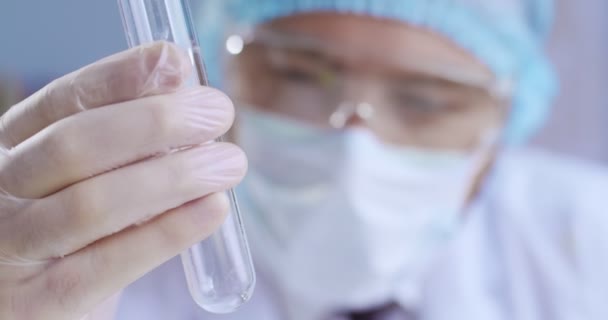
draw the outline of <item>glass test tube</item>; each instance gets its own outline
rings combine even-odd
[[[255,274],[234,191],[230,190],[228,194],[231,201],[231,211],[222,227],[212,236],[190,248],[181,255],[183,266],[191,295],[198,305],[209,312],[220,313],[232,312],[249,299],[255,285]],[[193,65],[196,70],[187,85],[208,85],[189,6],[188,0],[118,0],[128,41],[130,47],[161,40],[175,43],[188,51]]]

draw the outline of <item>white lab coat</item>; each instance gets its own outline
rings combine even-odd
[[[418,310],[419,319],[430,320],[478,319],[483,320],[506,319],[532,320],[591,319],[608,319],[608,178],[608,173],[602,168],[532,150],[505,151],[480,197],[472,207],[460,232],[433,266],[421,293],[419,306],[406,306]],[[258,270],[259,276],[256,291],[251,301],[234,314],[220,316],[207,314],[196,307],[189,296],[179,261],[175,259],[135,283],[125,291],[119,308],[117,320],[198,319],[202,320],[285,319],[280,295],[275,292],[263,270]]]

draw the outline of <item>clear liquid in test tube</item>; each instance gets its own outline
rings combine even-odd
[[[183,266],[191,295],[198,305],[209,312],[218,313],[227,313],[235,310],[249,299],[255,285],[255,274],[234,191],[230,189],[228,193],[231,203],[231,211],[223,225],[215,234],[190,248],[181,255]],[[193,65],[197,71],[187,84],[191,85],[207,85],[205,71],[189,7],[188,0],[118,0],[128,41],[131,47],[162,40],[174,43],[188,51]]]

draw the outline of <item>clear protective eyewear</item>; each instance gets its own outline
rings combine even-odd
[[[366,50],[341,46],[308,36],[265,27],[259,27],[250,32],[232,34],[226,38],[226,65],[229,77],[227,82],[231,95],[239,104],[299,120],[327,130],[334,130],[357,124],[367,127],[383,140],[392,144],[434,148],[471,148],[486,131],[502,127],[507,117],[511,85],[510,79],[498,79],[476,74],[465,68],[455,66],[441,67],[425,64],[403,58],[400,62],[402,66],[398,72],[383,63],[385,53],[370,48]]]

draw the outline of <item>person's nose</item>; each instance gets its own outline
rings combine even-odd
[[[367,120],[371,118],[377,110],[371,101],[375,101],[374,96],[375,94],[374,83],[367,79],[350,78],[342,82],[342,86],[338,91],[336,107],[328,120],[331,126],[337,129],[341,129],[347,127],[364,126]]]
[[[367,120],[372,117],[375,111],[374,106],[366,102],[360,102],[342,101],[331,115],[329,121],[330,124],[333,128],[340,129],[348,127],[364,126]]]

